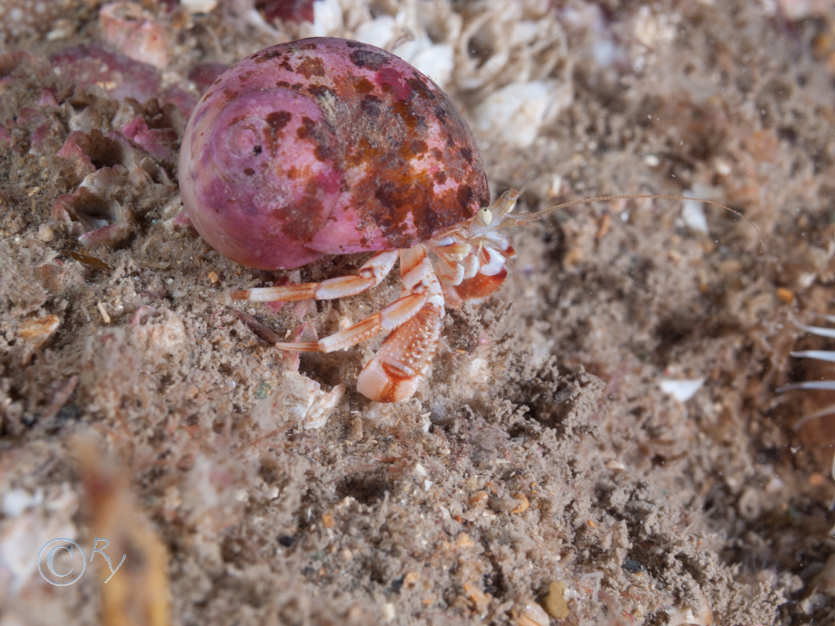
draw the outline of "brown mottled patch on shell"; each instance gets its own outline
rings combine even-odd
[[[350,122],[331,126],[339,138],[346,167],[364,166],[362,176],[351,184],[352,206],[359,213],[360,227],[379,228],[392,247],[408,246],[430,237],[439,230],[471,218],[479,208],[489,202],[487,183],[468,128],[452,105],[428,79],[414,71],[395,81],[387,74],[386,81],[370,80],[366,76],[332,80],[332,84],[337,100],[346,105],[344,111]],[[353,46],[351,61],[367,69],[383,66],[361,46]],[[443,151],[427,142],[422,134],[429,129],[449,148]],[[429,158],[438,162],[437,167],[415,166]],[[407,223],[413,223],[416,233],[408,233]],[[436,186],[447,186],[443,193],[436,192]],[[393,66],[386,66],[387,73]]]
[[[366,77],[361,77],[353,82],[353,85],[356,91],[361,94],[368,94],[374,89],[374,85]]]
[[[440,93],[438,89],[432,89],[426,81],[416,77],[412,77],[405,81],[409,88],[419,97],[425,99],[429,103],[433,104],[440,99]]]
[[[340,149],[333,141],[333,135],[326,128],[322,128],[313,120],[307,116],[303,116],[301,125],[297,128],[296,135],[298,139],[311,141],[314,145],[314,155],[320,161],[334,160],[338,161]]]
[[[399,156],[407,160],[413,158],[426,152],[428,147],[425,141],[419,140],[413,140],[410,142],[406,142],[402,143],[398,151]]]
[[[276,48],[269,48],[261,52],[257,53],[253,55],[255,63],[260,64],[271,60],[284,55],[284,50]]]
[[[391,104],[391,107],[409,129],[413,130],[423,121],[421,116],[416,111],[410,103],[398,101]]]
[[[269,154],[275,155],[279,140],[283,133],[283,129],[292,117],[292,114],[286,111],[274,111],[266,116],[265,120],[268,126],[264,129],[264,138]]]
[[[309,79],[313,76],[318,76],[320,77],[325,75],[324,65],[322,59],[318,57],[305,57],[299,64],[296,69],[297,72],[302,74]]]
[[[470,186],[465,185],[458,188],[457,198],[462,210],[465,210],[471,205],[473,197],[473,192]]]
[[[285,127],[292,117],[292,115],[289,111],[275,111],[266,116],[266,120],[271,129],[276,133]]]
[[[311,241],[326,222],[329,213],[328,208],[324,206],[320,194],[320,187],[315,180],[311,180],[307,184],[301,198],[292,204],[279,208],[282,231],[291,236],[297,241],[307,242]]]
[[[367,95],[360,101],[360,106],[362,113],[371,116],[375,118],[379,116],[383,105],[382,100],[376,96],[372,95]]]
[[[351,62],[359,68],[365,68],[373,70],[377,70],[387,64],[389,59],[382,51],[378,51],[369,47],[364,47],[353,50],[349,55]]]
[[[297,137],[300,139],[306,139],[312,134],[315,123],[311,118],[307,116],[303,116],[301,125],[297,128]]]

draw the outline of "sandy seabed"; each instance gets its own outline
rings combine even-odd
[[[821,392],[775,392],[795,381],[835,378],[824,363],[791,359],[791,350],[832,347],[797,328],[831,309],[835,268],[835,8],[826,1],[562,2],[340,1],[152,0],[102,8],[98,0],[0,1],[0,624],[314,624],[696,624],[835,624],[835,557],[832,462],[835,423],[824,417],[799,421],[833,401]],[[220,68],[267,45],[313,34],[360,38],[399,53],[438,80],[472,125],[494,193],[521,187],[520,213],[595,194],[668,194],[662,198],[622,198],[565,206],[512,234],[517,255],[503,288],[485,303],[449,312],[432,372],[411,401],[376,405],[353,391],[358,372],[377,344],[326,355],[286,356],[264,340],[306,324],[321,336],[373,312],[397,296],[397,280],[349,300],[279,307],[230,303],[229,291],[277,280],[318,280],[352,271],[364,257],[338,257],[291,272],[249,271],[214,252],[181,219],[175,155],[189,110]],[[41,547],[53,538],[67,538],[85,550],[91,564],[75,584],[59,588],[44,581]],[[95,538],[107,538],[113,565],[126,558],[111,580]],[[341,383],[345,396],[324,416],[315,411]],[[682,195],[714,200],[732,208],[674,199]]]

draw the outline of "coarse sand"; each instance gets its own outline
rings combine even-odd
[[[830,365],[791,358],[792,350],[833,347],[797,328],[832,311],[835,268],[835,4],[821,0],[584,1],[324,0],[149,0],[105,6],[97,0],[0,0],[0,625],[358,625],[835,624],[835,492],[831,475],[835,418],[801,419],[834,401],[823,392],[775,391],[785,383],[835,377]],[[365,257],[337,257],[290,272],[249,271],[211,250],[179,215],[176,156],[188,112],[219,70],[262,47],[310,34],[360,38],[403,56],[439,81],[474,129],[494,195],[510,187],[522,189],[519,214],[598,194],[666,194],[565,205],[511,233],[517,255],[502,289],[484,303],[449,311],[431,374],[411,400],[393,405],[371,403],[354,390],[358,373],[379,342],[332,354],[285,355],[268,342],[296,331],[325,335],[397,298],[397,280],[347,300],[274,306],[231,302],[231,290],[279,281],[313,281],[351,272]],[[52,585],[42,546],[56,537],[74,541],[87,554],[87,572],[64,551],[63,571],[84,574],[71,586]],[[317,414],[339,384],[346,388],[333,410]],[[116,568],[111,581],[97,538]]]

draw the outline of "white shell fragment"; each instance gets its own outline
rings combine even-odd
[[[661,379],[659,382],[660,389],[680,402],[685,402],[691,398],[702,386],[704,382],[704,378],[696,379]]]
[[[360,41],[383,48],[391,48],[392,52],[414,66],[442,87],[446,86],[450,81],[454,64],[454,48],[448,44],[435,44],[422,30],[413,32],[409,28],[404,29],[395,18],[389,15],[382,15],[360,25],[353,37]],[[393,48],[390,47],[407,33],[409,39]]]
[[[191,13],[209,13],[217,6],[217,0],[180,0],[180,4],[185,8],[185,10]]]
[[[358,41],[379,47],[385,47],[388,43],[394,39],[397,31],[397,24],[395,18],[390,15],[381,15],[374,19],[360,24],[353,36]]]
[[[318,383],[297,372],[288,370],[284,372],[280,387],[267,398],[257,403],[252,415],[263,429],[269,430],[279,423],[289,422],[299,424],[305,429],[318,429],[325,425],[330,414],[342,398],[346,386],[339,384],[329,391],[324,391]]]
[[[314,11],[314,19],[309,31],[305,36],[326,36],[334,34],[343,27],[343,19],[342,8],[337,0],[321,0],[314,3],[313,7]]]
[[[513,83],[488,95],[477,107],[475,111],[476,124],[479,130],[497,137],[502,141],[523,148],[530,146],[539,133],[541,126],[550,121],[563,109],[572,103],[573,95],[570,85],[548,80],[538,80],[525,83]]]
[[[454,51],[451,46],[443,44],[433,44],[427,36],[423,36],[418,39],[407,42],[395,48],[393,52],[414,66],[441,86],[446,86],[450,81],[454,64]]]
[[[112,2],[101,7],[99,15],[99,24],[104,40],[123,54],[135,60],[153,65],[160,69],[165,69],[170,61],[171,51],[171,44],[168,33],[162,23],[156,20],[154,15],[143,9],[139,4],[131,2]]]
[[[704,203],[693,199],[686,199],[683,201],[682,214],[682,218],[685,224],[692,229],[707,234],[708,232],[708,226],[704,211]]]

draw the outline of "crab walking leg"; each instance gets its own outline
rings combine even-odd
[[[398,402],[410,398],[425,377],[438,345],[444,311],[444,302],[441,286],[423,246],[419,245],[400,252],[400,268],[404,286],[414,292],[419,291],[425,294],[425,302],[416,314],[391,332],[372,359],[363,369],[358,379],[357,390],[371,400],[383,402]]]
[[[357,381],[357,390],[370,399],[379,402],[399,402],[411,397],[425,377],[432,359],[437,349],[444,309],[428,302],[421,309],[418,314],[396,329],[388,336],[373,358],[364,368]]]
[[[279,349],[291,351],[304,351],[329,352],[345,349],[369,339],[382,331],[389,331],[405,323],[419,312],[426,301],[426,293],[411,293],[400,298],[380,311],[345,329],[314,342],[278,342],[273,345]]]
[[[436,297],[435,290],[439,298],[440,306],[443,307],[443,300],[440,296],[440,286],[435,276],[423,245],[399,252],[401,276],[404,288],[408,293],[378,312],[343,330],[314,342],[280,342],[273,345],[280,349],[295,351],[309,351],[330,352],[347,348],[371,338],[382,331],[389,332],[405,324],[420,311],[428,301]],[[427,282],[433,281],[437,288],[427,288]]]
[[[323,300],[334,299],[355,295],[378,285],[392,269],[398,257],[398,253],[395,249],[376,253],[358,269],[356,274],[329,279],[321,282],[315,282],[284,286],[241,290],[232,293],[231,298],[241,300],[248,300],[254,302],[270,302],[281,301],[286,302],[313,299]]]

